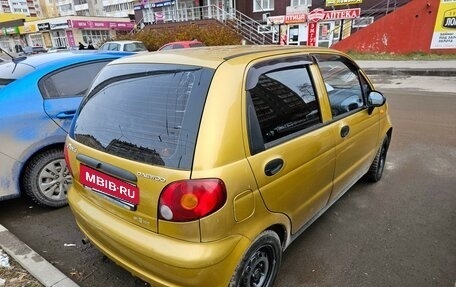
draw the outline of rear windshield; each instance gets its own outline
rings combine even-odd
[[[147,50],[144,44],[140,42],[136,42],[132,43],[129,43],[125,44],[124,49],[124,51],[133,52],[147,51]]]
[[[79,114],[76,118],[71,136],[81,143],[101,151],[132,160],[149,164],[181,169],[190,169],[193,157],[198,129],[205,100],[213,73],[212,69],[194,66],[151,64],[121,64],[108,66],[99,74],[81,105]]]

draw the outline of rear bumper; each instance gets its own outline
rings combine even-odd
[[[76,220],[78,226],[97,248],[119,265],[126,269],[134,275],[150,283],[154,286],[196,286],[200,287],[207,286],[227,286],[236,267],[242,255],[251,243],[247,238],[240,236],[231,236],[218,241],[207,243],[188,242],[164,236],[149,231],[125,221],[110,213],[101,209],[86,199],[72,187],[69,192],[68,197],[69,203]]]

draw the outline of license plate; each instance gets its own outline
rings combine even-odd
[[[80,181],[83,185],[88,187],[94,190],[115,198],[135,205],[139,205],[139,189],[137,186],[114,177],[94,169],[85,165],[80,164]]]

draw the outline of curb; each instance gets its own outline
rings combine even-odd
[[[382,75],[413,76],[427,76],[450,77],[456,77],[456,69],[422,69],[418,68],[412,69],[402,68],[404,69],[390,68],[362,68],[365,73],[369,75]]]
[[[78,285],[41,256],[20,240],[13,234],[7,230],[4,226],[0,224],[0,247],[34,277],[46,287],[80,287]]]

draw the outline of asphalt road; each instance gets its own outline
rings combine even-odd
[[[383,180],[375,185],[360,181],[295,241],[285,252],[276,287],[305,286],[374,286],[427,287],[431,286],[454,287],[456,279],[456,78],[392,78],[376,77],[374,81],[387,97],[394,126],[393,136]],[[92,246],[81,244],[82,235],[77,229],[68,207],[55,210],[36,207],[26,198],[0,202],[0,223],[83,287],[120,286],[145,286],[142,282],[136,280],[128,273],[107,259]]]

